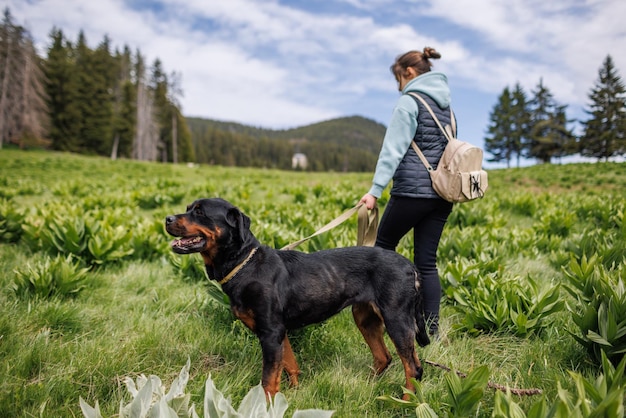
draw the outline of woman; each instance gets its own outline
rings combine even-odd
[[[431,335],[437,336],[438,330],[441,289],[436,263],[436,254],[443,228],[452,209],[452,204],[439,197],[432,187],[429,173],[411,146],[411,141],[415,141],[434,169],[435,169],[448,142],[425,107],[408,92],[419,93],[429,104],[443,125],[450,124],[450,92],[446,77],[443,73],[431,71],[431,60],[442,57],[434,48],[425,47],[422,52],[411,51],[399,56],[390,68],[398,83],[398,87],[402,94],[393,111],[391,121],[386,131],[376,168],[371,189],[360,200],[368,209],[372,209],[388,183],[393,179],[390,199],[382,216],[375,245],[393,251],[402,237],[412,229],[414,236],[414,263],[423,280],[422,290],[424,305],[424,312]]]

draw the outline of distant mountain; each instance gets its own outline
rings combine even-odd
[[[358,116],[351,116],[321,122],[292,129],[280,130],[265,129],[237,123],[198,118],[187,118],[198,162],[225,165],[248,166],[260,166],[287,169],[292,168],[292,156],[296,153],[304,153],[309,161],[308,170],[319,171],[373,171],[385,131],[385,126],[372,120]]]

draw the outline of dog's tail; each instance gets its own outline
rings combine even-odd
[[[430,340],[426,326],[425,320],[424,316],[421,283],[421,278],[416,270],[415,275],[415,286],[416,290],[415,303],[416,336],[416,341],[421,348],[430,344]]]

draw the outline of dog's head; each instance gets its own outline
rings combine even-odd
[[[173,251],[180,254],[186,254],[198,252],[209,255],[212,259],[220,249],[226,249],[240,246],[253,237],[249,229],[251,220],[237,208],[225,200],[218,198],[199,199],[189,205],[185,213],[167,216],[165,220],[166,229],[169,234],[178,238],[171,243]]]

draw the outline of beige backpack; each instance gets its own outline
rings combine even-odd
[[[483,152],[480,148],[456,138],[456,129],[454,115],[451,110],[451,117],[452,129],[448,124],[444,129],[427,102],[420,95],[413,93],[408,93],[419,100],[427,109],[448,141],[436,170],[431,166],[415,142],[411,140],[411,145],[429,172],[434,190],[444,199],[450,202],[465,202],[483,197],[488,187],[488,176],[486,171],[482,169]]]

